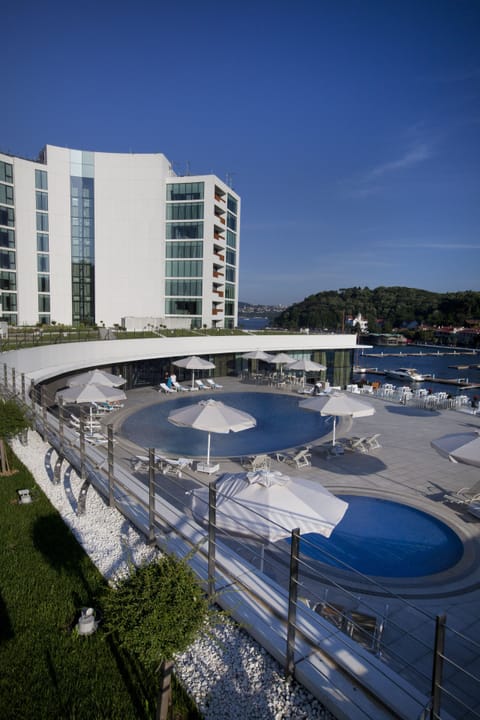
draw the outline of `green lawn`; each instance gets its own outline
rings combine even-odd
[[[11,477],[0,477],[0,716],[2,720],[55,719],[99,720],[104,719],[138,720],[153,718],[155,709],[156,679],[148,676],[136,661],[118,646],[113,638],[103,633],[101,623],[96,633],[89,636],[79,636],[76,627],[81,608],[87,605],[99,609],[98,598],[106,582],[37,485],[29,471],[14,457],[11,464],[20,471]],[[175,720],[197,719],[201,717],[180,689],[175,688]],[[21,488],[30,488],[34,501],[30,504],[19,504],[17,491]]]

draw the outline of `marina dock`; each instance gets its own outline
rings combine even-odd
[[[465,389],[475,389],[480,388],[480,383],[471,383],[468,378],[441,378],[434,376],[424,375],[425,379],[424,382],[431,382],[458,387]],[[368,368],[355,366],[353,369],[354,374],[369,374],[383,376],[387,375],[386,370],[380,370],[377,368]]]

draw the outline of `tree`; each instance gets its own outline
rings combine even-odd
[[[15,436],[29,427],[29,422],[26,417],[24,412],[14,400],[10,399],[6,400],[0,399],[0,476],[5,476],[14,474],[18,470],[11,470],[10,467],[6,450],[6,441]]]
[[[157,705],[157,719],[164,720],[171,702],[171,676],[174,656],[186,650],[204,628],[209,612],[208,602],[193,572],[185,560],[179,560],[169,555],[164,555],[159,560],[133,569],[128,577],[122,579],[104,595],[102,604],[107,632],[116,634],[121,645],[136,656],[148,671],[160,674],[160,684]]]

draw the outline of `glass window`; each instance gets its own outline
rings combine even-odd
[[[47,172],[42,170],[36,169],[35,172],[35,185],[36,189],[43,190],[48,190],[48,177]]]
[[[0,247],[5,248],[15,248],[15,235],[14,230],[4,228],[0,228]]]
[[[225,277],[227,281],[231,282],[235,282],[235,269],[232,267],[227,266],[225,269]]]
[[[50,296],[48,295],[39,295],[38,298],[38,311],[41,313],[50,312]]]
[[[17,312],[17,295],[14,293],[10,293],[2,292],[2,310],[9,312]]]
[[[181,315],[201,315],[202,311],[202,301],[194,299],[187,299],[166,299],[165,308],[166,314]]]
[[[38,275],[38,292],[50,292],[50,276],[48,275]]]
[[[48,232],[49,228],[48,219],[48,215],[44,213],[41,213],[37,212],[36,217],[36,227],[37,231],[39,231]]]
[[[190,239],[203,238],[203,222],[193,223],[195,222],[186,222],[182,223],[167,223],[166,234],[166,239]]]
[[[235,285],[227,283],[226,282],[225,289],[225,298],[231,299],[235,299]]]
[[[16,275],[14,272],[2,271],[0,273],[0,290],[7,290],[16,291]]]
[[[13,186],[8,185],[0,184],[0,203],[7,205],[14,205],[14,190]]]
[[[204,203],[186,203],[184,204],[175,204],[167,205],[167,220],[180,220],[203,219],[204,215]]]
[[[228,210],[235,214],[237,214],[238,203],[237,202],[236,198],[235,198],[229,194],[228,196],[227,203]]]
[[[202,277],[203,269],[203,262],[194,260],[178,260],[174,261],[166,261],[166,277]]]
[[[0,250],[0,268],[4,269],[8,269],[15,270],[16,268],[16,259],[15,252],[6,250]]]
[[[48,194],[45,192],[40,191],[36,191],[36,208],[37,210],[48,211]]]
[[[231,316],[234,315],[234,303],[229,301],[226,301],[225,304],[225,315]]]
[[[165,287],[165,296],[202,296],[202,280],[181,280],[166,280]]]
[[[232,231],[228,230],[227,231],[227,244],[229,247],[236,248],[236,236]]]
[[[39,314],[38,322],[41,324],[50,324],[50,320],[51,316],[49,315]]]
[[[49,238],[48,234],[41,233],[37,233],[37,251],[40,252],[49,252]]]
[[[13,165],[9,163],[3,162],[5,161],[0,161],[0,181],[9,183],[13,184]]]
[[[166,258],[203,258],[203,242],[190,242],[186,241],[184,242],[170,242],[166,243]]]
[[[237,220],[235,216],[229,212],[227,214],[227,227],[232,230],[235,231],[237,230]]]
[[[234,250],[230,249],[227,248],[226,253],[226,262],[231,265],[235,265],[236,263],[236,253]]]
[[[46,273],[50,271],[49,264],[49,256],[47,255],[39,255],[41,254],[37,255],[37,271],[40,273]]]
[[[0,206],[0,225],[6,226],[13,227],[15,223],[15,218],[14,209]]]
[[[183,183],[167,184],[167,201],[203,200],[204,196],[204,182],[196,182],[194,183]]]

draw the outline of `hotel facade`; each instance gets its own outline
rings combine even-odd
[[[1,320],[11,325],[60,323],[67,325],[121,325],[127,329],[168,328],[234,328],[238,323],[238,277],[240,238],[240,198],[229,186],[214,175],[177,176],[164,154],[132,154],[89,152],[47,145],[35,161],[0,153],[0,266]]]

